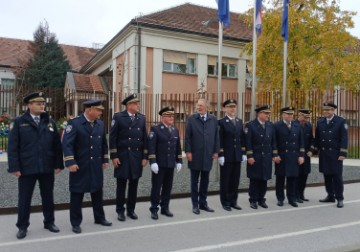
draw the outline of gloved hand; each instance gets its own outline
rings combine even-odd
[[[176,166],[177,173],[178,171],[179,173],[182,167],[182,164],[181,163],[177,163]]]
[[[157,163],[153,163],[153,165],[152,163],[150,167],[153,173],[158,174],[159,168]]]
[[[218,161],[221,166],[223,166],[225,162],[224,156],[220,156],[222,157],[218,157]]]
[[[242,155],[242,162],[246,162],[247,160],[247,156],[246,155]]]

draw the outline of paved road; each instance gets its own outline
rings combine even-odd
[[[15,234],[17,230],[14,224],[16,220],[16,215],[0,215],[0,252],[33,251],[143,251],[151,252],[168,251],[284,251],[355,251],[360,250],[360,183],[345,185],[345,207],[341,209],[336,208],[335,204],[322,204],[317,201],[325,195],[323,187],[316,187],[308,188],[306,193],[311,202],[301,204],[299,208],[293,208],[287,204],[283,207],[277,207],[273,190],[267,194],[269,209],[250,210],[245,193],[239,195],[241,205],[244,210],[227,212],[222,209],[217,195],[209,197],[209,205],[215,209],[216,213],[207,213],[202,211],[198,217],[191,212],[190,198],[175,200],[171,201],[171,209],[175,216],[170,218],[161,215],[158,221],[151,220],[148,208],[149,202],[138,203],[136,211],[140,217],[137,221],[127,219],[126,222],[117,222],[113,206],[106,206],[105,211],[109,220],[113,222],[113,226],[109,228],[93,224],[92,209],[88,208],[84,209],[83,233],[78,235],[72,233],[70,229],[68,211],[56,211],[57,224],[62,231],[56,235],[42,228],[42,216],[39,212],[31,215],[31,224],[27,237],[20,241],[16,239]]]

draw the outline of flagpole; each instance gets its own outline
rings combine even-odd
[[[253,35],[253,54],[252,81],[252,86],[251,105],[251,118],[254,119],[255,119],[256,116],[255,111],[255,107],[256,101],[255,103],[256,97],[256,54],[257,42],[256,25],[256,16],[257,12],[256,5],[256,0],[254,0],[254,16]]]
[[[223,24],[220,20],[219,23],[219,39],[218,58],[218,77],[217,94],[218,92],[217,101],[217,116],[219,120],[221,116],[221,104],[220,106],[222,99],[222,85],[221,81],[222,75],[222,49],[223,31]]]
[[[283,94],[282,107],[285,107],[286,105],[286,99],[287,77],[287,49],[288,45],[287,41],[288,40],[284,41],[284,53],[283,66]]]

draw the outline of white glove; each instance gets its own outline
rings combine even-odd
[[[223,166],[225,161],[224,156],[220,156],[222,157],[218,157],[218,161],[221,166]]]
[[[157,163],[153,163],[153,165],[152,163],[150,167],[153,173],[158,174],[159,168]]]
[[[242,155],[242,162],[246,162],[247,160],[247,155]]]
[[[177,163],[176,166],[177,173],[178,171],[179,173],[182,167],[182,164],[181,163]]]

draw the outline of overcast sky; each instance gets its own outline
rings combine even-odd
[[[60,43],[65,44],[92,47],[93,43],[100,43],[105,44],[112,38],[133,18],[141,14],[147,14],[189,2],[200,5],[215,8],[217,7],[215,0],[132,0],[128,1],[122,0],[9,0],[5,1],[1,1],[0,26],[0,37],[14,38],[32,40],[33,34],[40,22],[47,19],[51,32],[55,33]],[[340,6],[342,10],[350,10],[359,12],[354,19],[356,28],[349,31],[360,39],[360,7],[359,0],[340,0]],[[243,12],[252,7],[254,0],[230,0],[230,10],[233,12]]]

